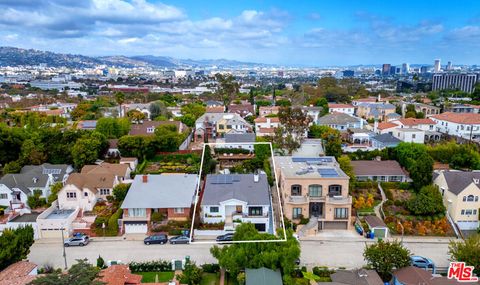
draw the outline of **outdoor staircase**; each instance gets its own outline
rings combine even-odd
[[[298,236],[301,237],[303,237],[307,235],[310,230],[318,228],[318,217],[314,217],[312,216],[307,224],[302,227],[298,232]]]

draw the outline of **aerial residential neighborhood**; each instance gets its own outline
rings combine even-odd
[[[0,285],[337,285],[432,285],[479,284],[480,271],[480,30],[478,1],[375,1],[250,1],[90,0],[80,1],[40,0],[36,1],[0,1]]]

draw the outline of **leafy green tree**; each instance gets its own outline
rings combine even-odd
[[[4,165],[11,161],[17,160],[21,151],[21,148],[26,136],[25,132],[23,129],[15,127],[9,127],[3,124],[0,124],[0,164]]]
[[[12,264],[27,258],[30,251],[30,248],[34,241],[34,232],[32,227],[29,225],[27,226],[18,228],[14,230],[10,229],[5,229],[0,237],[0,271]]]
[[[53,184],[50,189],[50,194],[48,197],[47,201],[47,205],[51,206],[50,205],[56,200],[57,200],[58,196],[58,192],[63,188],[63,186],[62,182],[58,182],[54,184]]]
[[[186,137],[179,134],[176,125],[161,125],[155,129],[155,143],[158,151],[177,151],[180,145]]]
[[[121,114],[122,114],[122,106],[125,101],[125,94],[122,92],[116,92],[115,95],[115,100],[117,103],[119,107],[120,112],[118,113]]]
[[[150,104],[149,109],[151,118],[154,119],[160,116],[169,118],[169,113],[165,104],[163,101],[157,101]]]
[[[136,157],[140,160],[147,159],[154,156],[156,151],[155,141],[155,137],[149,136],[135,136],[127,135],[120,138],[118,142],[118,147],[123,156],[128,157]]]
[[[45,152],[44,146],[36,132],[32,133],[31,137],[25,140],[22,145],[21,152],[21,159],[23,162],[23,164],[28,164],[39,165],[47,161],[47,155]]]
[[[443,199],[437,186],[435,185],[429,185],[421,188],[419,192],[412,197],[407,203],[407,207],[409,211],[416,215],[434,215],[445,212],[445,207],[443,203]]]
[[[45,206],[47,204],[46,199],[41,197],[42,193],[42,191],[40,190],[34,190],[33,193],[33,195],[28,196],[27,201],[27,203],[31,209],[37,209],[37,208]]]
[[[299,148],[304,139],[306,133],[308,129],[308,126],[312,119],[304,113],[300,108],[295,108],[287,107],[285,108],[280,108],[278,115],[281,126],[276,128],[275,132],[274,141],[279,147],[287,150],[290,155],[293,151]]]
[[[401,245],[398,241],[386,241],[380,240],[376,243],[371,245],[366,245],[363,255],[368,265],[375,269],[384,282],[388,282],[392,277],[392,271],[395,269],[399,269],[410,265],[410,251],[406,248]]]
[[[198,119],[201,116],[205,113],[206,109],[206,108],[204,105],[196,103],[190,103],[185,105],[184,104],[181,108],[181,111],[183,116],[189,115],[193,116],[194,120]]]
[[[480,275],[480,234],[474,234],[467,237],[466,239],[459,241],[452,240],[449,245],[449,250],[450,260],[453,261],[465,262],[469,266],[474,266],[474,272],[477,276]]]
[[[22,165],[19,160],[15,160],[17,161],[13,161],[6,163],[3,169],[3,173],[5,174],[12,173],[18,173],[21,171]]]
[[[312,125],[309,130],[310,136],[314,138],[321,138],[324,144],[325,154],[330,156],[334,156],[338,159],[342,154],[342,150],[341,146],[342,142],[341,137],[339,131],[327,126]]]
[[[131,184],[126,184],[122,183],[117,185],[113,188],[113,195],[116,201],[118,202],[122,202],[125,198],[127,194]]]
[[[434,161],[430,155],[428,154],[426,146],[422,144],[410,143],[401,142],[396,148],[396,156],[399,163],[409,172],[410,176],[413,181],[413,185],[416,190],[418,190],[425,186],[430,184],[432,180],[433,165]]]
[[[177,275],[177,279],[179,280],[181,284],[196,285],[200,284],[200,283],[202,279],[203,270],[194,263],[192,262],[188,262],[185,264],[185,268],[180,275]]]
[[[77,140],[72,149],[72,156],[74,164],[77,169],[81,169],[84,165],[89,164],[93,164],[104,152],[107,145],[106,138],[101,134],[97,132],[93,132],[89,137],[85,137]]]
[[[125,135],[129,133],[130,127],[130,121],[125,118],[101,118],[97,120],[96,131],[103,134],[107,138],[111,139],[118,138]]]
[[[212,156],[211,149],[209,145],[205,145],[205,149],[203,157],[202,176],[204,176],[215,171],[216,163]]]
[[[99,255],[97,259],[97,268],[102,269],[106,268],[106,265],[104,259]]]
[[[146,119],[146,117],[145,113],[141,112],[137,110],[131,110],[127,112],[127,116],[131,121],[135,123],[139,123],[144,120]]]
[[[90,264],[85,260],[77,260],[77,263],[70,268],[66,274],[56,272],[49,274],[41,276],[32,281],[29,285],[95,285],[101,285],[106,283],[96,280],[99,276],[100,269]]]
[[[355,180],[356,179],[353,167],[352,167],[350,158],[348,156],[344,155],[343,155],[338,158],[338,162],[340,166],[340,167],[350,178],[350,184],[352,184]]]
[[[217,92],[221,97],[225,104],[225,106],[228,106],[232,100],[234,100],[235,96],[238,94],[240,86],[238,82],[236,82],[234,77],[230,74],[225,75],[218,73],[214,75],[216,80],[219,84],[217,91]]]
[[[195,125],[196,120],[194,115],[190,114],[186,114],[179,118],[179,120],[187,126],[190,127],[194,127]]]
[[[219,265],[227,270],[232,276],[237,276],[239,272],[247,268],[258,268],[265,267],[274,270],[280,269],[284,279],[284,284],[294,284],[291,275],[295,268],[295,261],[300,257],[300,249],[298,241],[292,235],[292,231],[287,231],[287,242],[266,242],[244,243],[237,243],[221,247],[213,246],[210,251],[214,257],[218,259]],[[244,241],[253,240],[273,240],[279,238],[275,236],[267,233],[259,233],[251,223],[243,223],[236,228],[234,236],[234,240],[240,240]]]

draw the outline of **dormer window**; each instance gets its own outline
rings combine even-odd
[[[147,129],[147,133],[154,133],[155,129],[154,127],[148,127]]]

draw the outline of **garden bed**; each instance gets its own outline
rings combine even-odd
[[[360,215],[365,215],[369,214],[374,213],[374,207],[380,203],[382,199],[381,194],[376,183],[374,182],[358,182],[355,184],[355,188],[350,191],[353,199],[352,205],[354,210],[354,215],[358,213]]]
[[[158,155],[146,163],[146,165],[142,172],[142,173],[147,174],[176,173],[185,173],[196,174],[199,172],[200,164],[200,156],[196,154],[173,154],[169,155]]]

